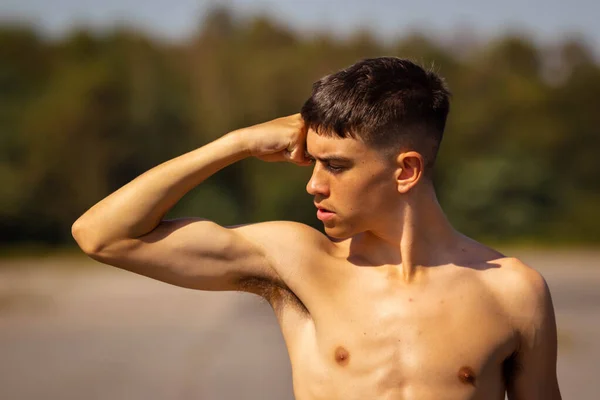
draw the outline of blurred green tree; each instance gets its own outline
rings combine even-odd
[[[161,42],[124,27],[101,35],[80,28],[61,40],[47,40],[28,27],[0,25],[0,242],[5,245],[31,241],[58,245],[71,244],[70,226],[78,216],[97,201],[151,167],[215,139],[236,128],[298,112],[315,80],[364,58],[389,54],[412,59],[440,73],[449,82],[454,98],[435,178],[441,203],[458,229],[481,240],[589,243],[600,243],[600,144],[599,125],[600,68],[586,42],[576,37],[543,48],[521,34],[509,34],[478,46],[456,42],[444,45],[420,31],[385,44],[364,28],[343,39],[321,31],[310,35],[294,32],[272,19],[261,15],[243,18],[222,7],[209,11],[191,39],[177,43]],[[246,159],[225,169],[188,194],[172,211],[169,216],[200,215],[227,224],[289,218],[319,227],[305,189],[311,169]]]

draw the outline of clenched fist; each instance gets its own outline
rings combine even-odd
[[[305,156],[306,144],[307,126],[299,113],[289,116],[275,119],[264,123],[241,129],[236,132],[245,143],[251,155],[267,162],[288,161],[301,165],[307,165],[312,162]]]

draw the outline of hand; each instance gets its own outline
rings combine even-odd
[[[312,161],[305,156],[306,144],[307,127],[300,114],[295,114],[290,116],[279,118],[263,123],[236,131],[246,143],[251,155],[268,162],[287,161],[300,165],[309,165]]]

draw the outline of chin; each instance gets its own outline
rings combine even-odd
[[[333,227],[329,227],[325,226],[324,230],[327,236],[331,237],[330,238],[342,240],[347,239],[353,236],[355,233],[347,229],[344,229],[338,226]]]

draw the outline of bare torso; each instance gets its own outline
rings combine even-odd
[[[506,259],[482,246],[478,254],[473,254],[473,258],[490,259],[466,266],[446,265],[425,268],[410,284],[402,279],[398,266],[362,266],[335,255],[321,254],[321,264],[312,270],[324,272],[318,278],[322,289],[312,291],[302,287],[297,288],[301,296],[297,296],[287,289],[257,288],[269,300],[275,311],[287,345],[292,365],[295,397],[299,400],[340,399],[504,399],[506,374],[510,373],[512,356],[518,346],[518,340],[512,327],[501,295],[502,270],[508,268]],[[303,258],[289,262],[302,262]]]
[[[414,151],[403,152],[393,161],[363,140],[332,138],[308,128],[299,114],[232,132],[216,141],[151,169],[91,208],[74,223],[71,232],[84,252],[99,261],[181,287],[202,290],[239,290],[257,293],[270,301],[280,324],[291,360],[295,395],[299,400],[410,399],[503,399],[505,390],[511,399],[554,400],[561,399],[556,374],[557,343],[556,325],[550,293],[542,276],[516,259],[510,259],[457,233],[452,227],[437,202],[432,184],[420,184],[424,172],[422,155]],[[307,166],[307,153],[316,161],[307,189],[314,201],[329,237],[305,225],[282,220],[226,228],[203,218],[163,220],[166,211],[172,208],[190,189],[224,167],[251,154],[267,161],[290,161]],[[351,238],[334,242],[332,238]]]

